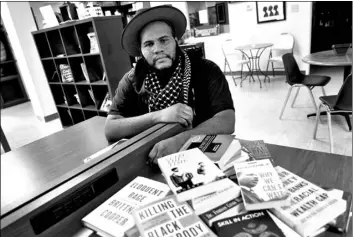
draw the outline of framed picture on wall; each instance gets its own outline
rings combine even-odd
[[[256,2],[256,8],[257,20],[258,24],[263,23],[281,21],[286,20],[285,2]]]

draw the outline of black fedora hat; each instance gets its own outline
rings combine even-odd
[[[160,6],[144,9],[136,14],[124,29],[121,38],[121,43],[122,47],[129,55],[134,56],[140,56],[139,43],[139,35],[144,26],[151,22],[156,21],[166,21],[171,24],[175,31],[175,35],[178,39],[182,37],[186,29],[186,19],[183,13],[178,9],[174,7],[170,6],[163,5]]]

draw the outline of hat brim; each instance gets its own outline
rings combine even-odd
[[[177,38],[181,38],[185,32],[186,28],[186,19],[184,15],[181,11],[176,8],[169,6],[157,6],[159,7],[150,8],[135,16],[127,25],[124,29],[122,34],[121,41],[122,47],[129,55],[134,56],[140,56],[139,43],[139,34],[144,26],[151,22],[156,21],[166,21],[170,23],[173,27],[175,31],[175,35]]]

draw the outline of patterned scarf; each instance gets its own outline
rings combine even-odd
[[[182,65],[182,59],[181,55],[178,59],[178,65],[173,73],[171,78],[166,86],[162,89],[159,81],[156,74],[153,72],[148,73],[146,77],[145,84],[146,90],[150,92],[150,97],[149,95],[148,102],[149,112],[157,111],[171,106],[179,102],[186,104],[188,104],[188,92],[190,84],[191,70],[191,66],[189,58],[186,53],[182,51],[185,60],[183,68]],[[181,92],[183,96],[182,101],[177,101]]]

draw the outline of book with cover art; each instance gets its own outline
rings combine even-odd
[[[241,214],[246,212],[243,202],[242,198],[238,197],[220,205],[210,210],[200,214],[199,217],[211,228],[214,222],[225,218],[230,217]]]
[[[141,237],[160,237],[164,236],[173,237],[217,237],[209,228],[194,212],[187,202],[179,202],[174,195],[170,195],[162,199],[136,209],[133,213],[134,218]]]
[[[219,135],[195,135],[188,139],[180,149],[179,151],[190,150],[188,149],[198,148],[205,154],[215,163],[219,166],[221,170],[227,169],[225,166],[233,160],[240,156],[241,148],[240,144],[238,140],[234,139],[234,135],[217,134]]]
[[[109,112],[110,107],[112,103],[112,101],[110,97],[109,92],[108,92],[105,97],[100,108],[100,110],[104,111]]]
[[[135,224],[132,216],[132,212],[135,208],[165,197],[170,191],[169,187],[165,184],[149,179],[142,177],[137,177],[123,188],[83,218],[82,221],[84,225],[97,232],[98,235],[106,237],[106,236],[113,237],[123,237],[126,231],[132,228]]]
[[[282,221],[293,229],[299,234],[304,237],[312,235],[315,232],[346,211],[346,201],[331,197],[328,192],[316,185],[304,179],[281,167],[277,166],[276,170],[285,187],[291,194],[291,202],[289,206],[283,206],[270,209],[271,212]]]
[[[219,220],[214,223],[215,233],[220,237],[239,237],[266,236],[286,237],[281,230],[272,219],[269,215],[265,209],[260,211],[253,211]]]
[[[172,154],[158,159],[158,164],[169,186],[179,201],[185,201],[214,192],[227,186],[228,184],[227,179],[223,172],[202,152],[197,148]]]
[[[285,191],[283,184],[278,175],[270,160],[268,159],[264,159],[262,160],[258,160],[246,162],[239,163],[234,167],[236,174],[239,186],[240,186],[243,199],[246,210],[257,210],[270,208],[279,206],[288,205],[290,204],[289,193],[286,189]]]
[[[248,152],[250,156],[256,160],[266,159],[270,159],[272,163],[273,162],[272,157],[266,145],[263,140],[255,140],[251,141],[241,140],[240,143],[243,149],[244,150]]]
[[[214,208],[218,206],[236,198],[240,196],[240,187],[235,183],[229,179],[226,179],[227,186],[218,190],[215,192],[202,196],[195,198],[190,201],[190,203],[196,214],[198,215]]]

